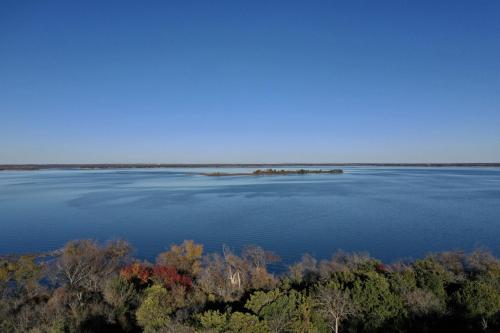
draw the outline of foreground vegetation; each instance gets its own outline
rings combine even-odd
[[[496,332],[500,331],[500,260],[487,252],[479,251],[468,254],[457,252],[437,253],[412,262],[403,262],[387,265],[366,255],[337,253],[330,260],[318,261],[307,255],[298,263],[291,266],[287,272],[277,276],[268,271],[268,265],[279,259],[275,255],[255,246],[246,247],[239,255],[225,247],[222,254],[203,254],[203,246],[187,240],[182,245],[173,245],[169,251],[159,254],[154,264],[131,258],[131,248],[126,242],[116,241],[102,245],[90,240],[70,241],[63,249],[40,256],[4,257],[0,259],[0,332],[276,332]]]

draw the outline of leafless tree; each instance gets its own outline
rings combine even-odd
[[[289,271],[288,274],[294,281],[298,283],[305,282],[309,283],[317,280],[318,276],[318,264],[316,259],[309,254],[304,254],[301,261],[289,267]]]
[[[105,246],[101,246],[92,240],[71,241],[66,245],[57,261],[56,265],[59,275],[68,286],[74,290],[101,291],[104,287],[104,282],[108,280],[113,274],[117,273],[121,265],[130,252],[130,247],[126,242],[120,241],[110,242]]]
[[[238,291],[242,289],[242,277],[243,273],[241,269],[241,259],[235,255],[233,253],[228,247],[224,245],[223,250],[224,259],[227,266],[227,270],[228,278],[230,282],[233,287],[237,287]]]
[[[316,291],[316,303],[320,311],[323,315],[330,328],[336,333],[338,333],[340,324],[343,320],[355,314],[356,310],[348,292],[344,290],[333,288],[329,286],[321,286]]]
[[[416,316],[424,316],[428,315],[432,313],[436,313],[440,312],[444,310],[440,301],[432,292],[422,289],[416,289],[411,291],[405,292],[401,295],[406,304],[408,308],[411,315]]]
[[[243,282],[240,272],[234,262],[234,258],[228,258],[232,265],[228,264],[225,258],[217,254],[212,254],[204,257],[204,261],[203,268],[196,282],[199,287],[206,293],[215,297],[220,298],[224,301],[233,301],[238,299],[241,295],[243,291]]]
[[[245,260],[253,267],[257,270],[266,269],[268,264],[275,262],[280,260],[279,256],[275,255],[272,251],[267,251],[260,247],[255,245],[249,245],[244,248],[242,252],[242,256],[244,260]]]

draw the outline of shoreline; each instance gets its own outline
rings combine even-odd
[[[133,163],[129,164],[125,163],[121,164],[115,164],[0,164],[0,171],[29,171],[46,170],[65,169],[88,170],[123,169],[146,169],[169,168],[237,168],[280,167],[296,167],[300,166],[311,167],[323,166],[340,167],[496,167],[500,167],[500,163],[266,163],[244,164],[231,163],[185,164],[151,164]]]

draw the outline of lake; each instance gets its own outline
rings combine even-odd
[[[209,168],[7,171],[0,173],[0,253],[36,252],[60,248],[67,240],[89,238],[102,241],[119,238],[128,240],[141,258],[152,259],[171,244],[191,239],[204,244],[206,251],[221,251],[223,243],[237,250],[244,245],[256,244],[275,252],[283,258],[283,265],[299,259],[306,252],[326,259],[336,250],[369,252],[372,256],[388,261],[418,257],[432,251],[485,248],[500,255],[500,168],[424,168],[402,167],[344,167],[345,174],[335,175],[328,174],[212,177],[200,175],[201,172],[250,172],[256,169],[234,168]]]

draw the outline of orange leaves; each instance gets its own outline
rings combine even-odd
[[[120,275],[127,280],[130,281],[138,282],[138,284],[146,284],[149,282],[151,275],[151,268],[145,265],[138,262],[136,262],[122,268]]]

